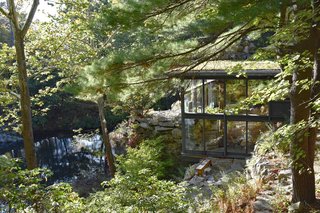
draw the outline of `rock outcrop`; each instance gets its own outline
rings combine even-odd
[[[180,102],[178,101],[172,105],[170,110],[156,111],[152,110],[146,113],[144,117],[132,118],[128,121],[122,122],[114,131],[110,133],[110,140],[113,148],[116,154],[121,154],[125,152],[126,146],[135,147],[141,140],[159,136],[163,136],[167,138],[167,147],[173,152],[178,155],[180,155],[181,151],[182,136],[181,123],[181,113]]]
[[[289,170],[288,154],[284,155],[276,151],[270,150],[264,154],[259,153],[259,145],[257,145],[252,157],[247,161],[247,180],[258,180],[262,181],[264,186],[261,191],[257,195],[253,205],[255,212],[259,213],[283,211],[288,210],[286,206],[290,198],[292,191],[292,173],[290,168]]]

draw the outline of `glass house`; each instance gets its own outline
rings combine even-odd
[[[248,110],[242,110],[238,107],[241,100],[251,95],[254,89],[261,87],[280,72],[280,68],[272,63],[267,65],[261,62],[249,65],[241,66],[237,72],[233,72],[226,66],[217,65],[217,62],[212,62],[197,67],[189,71],[183,72],[175,72],[174,76],[183,80],[185,87],[182,93],[181,109],[183,141],[182,154],[190,157],[195,156],[204,157],[202,156],[223,157],[240,158],[248,156],[252,152],[257,141],[262,137],[264,132],[274,128],[278,125],[289,120],[289,101],[271,102],[265,105],[259,105],[253,106]],[[234,67],[234,63],[227,62],[230,66]]]

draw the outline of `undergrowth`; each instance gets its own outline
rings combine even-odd
[[[262,182],[257,181],[248,181],[243,173],[237,172],[229,174],[222,186],[218,187],[212,187],[213,195],[211,201],[212,205],[212,209],[215,209],[220,212],[232,212],[236,213],[241,212],[253,212],[253,208],[252,204],[256,197],[258,192],[260,191],[262,186]]]

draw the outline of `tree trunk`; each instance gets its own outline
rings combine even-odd
[[[19,75],[20,101],[21,112],[22,124],[22,135],[23,135],[25,155],[28,169],[32,169],[37,167],[36,153],[35,152],[33,132],[32,125],[32,120],[31,105],[29,89],[28,85],[28,81],[25,55],[24,44],[20,29],[15,31],[14,33],[15,39],[16,58],[17,62]]]
[[[108,165],[111,176],[114,177],[115,173],[115,166],[111,148],[109,136],[107,128],[107,122],[105,118],[104,111],[104,101],[105,103],[104,97],[100,97],[97,102],[99,111],[99,116],[100,120],[101,128],[103,139],[105,146],[105,160]]]
[[[291,156],[293,161],[292,168],[293,191],[292,200],[294,202],[313,203],[315,200],[315,178],[313,165],[314,157],[314,139],[312,134],[309,134],[311,129],[307,127],[303,130],[298,132],[293,135],[293,139],[291,145]],[[302,121],[308,123],[310,116],[311,109],[309,105],[311,97],[311,88],[307,89],[303,89],[301,85],[297,85],[296,83],[302,80],[308,79],[311,82],[312,70],[310,67],[310,69],[298,70],[294,71],[293,76],[293,80],[290,93],[291,95],[291,124],[296,124]],[[302,152],[304,154],[298,157]]]
[[[319,65],[318,52],[320,44],[319,21],[319,17],[320,1],[311,0],[311,3],[313,11],[313,16],[310,20],[310,33],[308,37],[295,45],[294,51],[300,53],[300,55],[307,51],[310,56],[309,60],[313,62],[314,67],[304,68],[294,71],[292,80],[290,95],[291,93],[291,124],[296,124],[303,120],[309,125],[304,130],[293,136],[291,147],[291,155],[293,162],[292,166],[293,178],[293,189],[292,202],[299,202],[311,204],[316,201],[315,192],[315,178],[314,169],[315,147],[317,127],[310,125],[314,118],[317,119],[319,116],[313,112],[310,103],[316,99],[320,91],[319,82],[320,78],[319,73]],[[308,87],[308,89],[302,89],[302,85],[297,85],[295,84],[302,80],[308,80],[308,83],[312,82],[312,86]],[[298,152],[305,154],[296,159]]]

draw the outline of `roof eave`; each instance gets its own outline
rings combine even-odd
[[[230,73],[225,70],[193,70],[185,72],[174,71],[169,73],[169,76],[176,78],[187,79],[271,79],[281,72],[281,70],[279,69],[252,69],[248,70],[243,70],[238,73]]]

